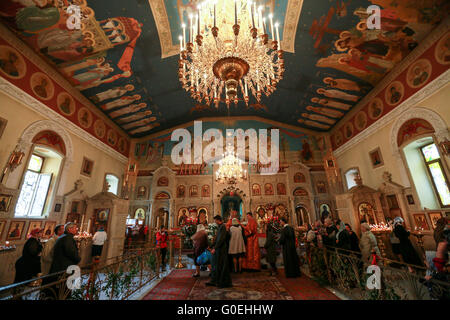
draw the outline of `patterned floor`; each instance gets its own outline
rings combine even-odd
[[[233,287],[222,289],[206,286],[205,283],[209,281],[208,272],[202,272],[201,278],[192,278],[193,270],[184,270],[174,270],[166,277],[145,296],[142,300],[338,300],[338,298],[325,288],[321,287],[314,281],[305,275],[299,278],[293,279],[286,279],[282,270],[280,270],[280,275],[276,277],[270,277],[267,271],[252,273],[232,274]]]

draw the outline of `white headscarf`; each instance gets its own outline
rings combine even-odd
[[[399,224],[403,224],[404,221],[403,218],[399,217],[395,217],[394,220],[394,227],[398,225]]]

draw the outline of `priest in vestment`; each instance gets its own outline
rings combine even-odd
[[[257,223],[253,216],[251,212],[247,212],[247,224],[244,228],[246,237],[246,256],[243,262],[242,270],[243,269],[258,270],[258,272],[261,268],[260,254],[260,250],[258,242],[257,231]]]
[[[286,278],[295,278],[301,275],[299,264],[299,258],[296,251],[295,242],[295,233],[293,228],[287,224],[287,217],[282,217],[281,222],[282,230],[279,242],[282,245],[283,261],[285,273]]]

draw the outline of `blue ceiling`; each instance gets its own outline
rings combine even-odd
[[[346,0],[304,0],[295,36],[294,53],[285,53],[285,73],[276,90],[270,97],[263,97],[260,105],[251,99],[249,108],[241,100],[237,106],[231,103],[229,116],[257,116],[318,131],[327,131],[366,94],[430,32],[448,10],[441,10],[445,0]],[[63,8],[54,8],[50,6],[29,8],[12,0],[2,0],[0,11],[3,21],[9,26],[19,32],[19,36],[55,65],[79,90],[133,137],[140,137],[202,117],[228,116],[226,104],[220,104],[219,108],[198,105],[181,86],[177,75],[178,55],[162,58],[160,38],[148,0],[88,0],[85,8],[82,0],[74,1],[82,4],[84,16],[99,22],[98,27],[88,26],[86,30],[92,30],[96,41],[93,47],[72,45],[93,36],[87,33],[77,39],[75,33],[60,26],[61,19],[36,27],[30,18],[41,16],[61,15]],[[359,31],[355,28],[362,19],[354,13],[363,10],[374,3],[382,7],[382,29]],[[177,35],[181,33],[176,0],[165,0],[174,46],[178,40]],[[264,0],[267,4],[274,1],[275,17],[283,24],[288,0]],[[110,24],[115,27],[118,22],[110,22],[107,18],[126,17],[119,21],[128,27],[122,34],[111,34]],[[340,37],[349,40],[348,47],[338,50],[335,43]],[[334,89],[324,82],[325,78],[339,79]],[[101,42],[101,32],[108,36],[110,43]],[[357,49],[357,54],[348,54],[351,48]],[[194,0],[178,0],[185,4]],[[99,61],[97,65],[92,64],[96,57]],[[329,108],[323,106],[326,101]]]

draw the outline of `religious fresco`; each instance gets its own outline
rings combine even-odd
[[[79,91],[132,137],[141,137],[176,126],[199,117],[214,117],[226,115],[228,111],[222,102],[217,109],[211,105],[197,103],[182,89],[177,76],[178,61],[177,40],[182,31],[180,16],[186,18],[200,0],[158,0],[130,2],[115,0],[63,0],[59,1],[3,0],[0,4],[0,20],[39,54],[58,69]],[[275,93],[258,103],[251,96],[248,108],[242,100],[230,109],[230,116],[254,115],[318,131],[329,131],[390,71],[412,51],[449,12],[449,2],[445,0],[255,0],[258,6],[263,5],[265,13],[272,12],[279,23],[286,68],[284,77]],[[0,47],[0,74],[8,78],[23,77],[26,67],[18,54]],[[411,70],[404,86],[420,88],[431,80],[434,67],[426,61],[420,61]],[[381,30],[368,30],[366,8],[373,4],[381,6]],[[67,8],[71,3],[81,7],[81,30],[69,30],[66,25],[68,15]],[[448,37],[440,42],[435,59],[445,65],[450,63]],[[44,101],[53,94],[43,78],[40,83],[34,83],[37,97]],[[395,85],[386,97],[394,106],[402,101],[401,88]],[[62,113],[69,115],[74,111],[70,100],[60,98],[58,105]],[[385,111],[368,112],[368,124]],[[155,146],[154,159],[158,156],[158,146]],[[112,137],[109,145],[119,143]],[[97,127],[98,135],[102,135],[102,128]],[[83,122],[89,124],[87,117]]]
[[[414,60],[388,84],[383,88],[366,104],[361,108],[359,112],[343,123],[331,134],[332,149],[335,150],[364,130],[370,126],[376,121],[400,105],[441,75],[448,69],[450,52],[450,30],[442,35],[433,43],[419,56]],[[416,122],[407,125],[406,135],[414,133],[417,130],[431,130],[427,124]],[[403,138],[399,138],[399,142],[403,144]]]

